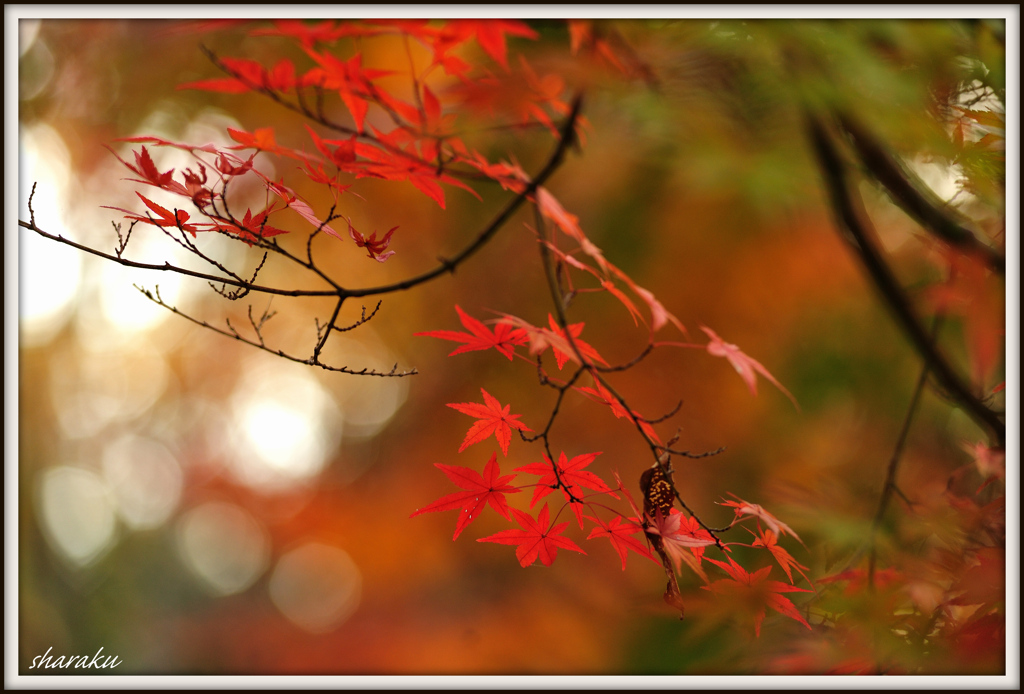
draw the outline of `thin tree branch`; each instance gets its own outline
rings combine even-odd
[[[134,285],[146,298],[195,324],[225,336],[232,338],[266,352],[293,362],[319,367],[327,371],[343,373],[351,375],[359,375],[383,377],[403,377],[418,374],[416,368],[406,371],[399,371],[396,364],[389,373],[367,368],[357,370],[346,366],[338,367],[322,363],[317,357],[307,358],[296,357],[281,350],[275,350],[266,346],[263,342],[262,336],[257,328],[258,341],[244,337],[228,322],[228,330],[223,329],[189,315],[172,305],[165,302],[160,296],[158,285],[153,292],[138,285]],[[265,323],[266,313],[264,318],[259,321],[258,325]],[[254,329],[258,324],[253,322]]]
[[[930,368],[930,364],[925,362],[915,388],[889,463],[887,467],[886,477],[880,497],[878,508],[874,517],[870,534],[870,545],[867,581],[870,588],[874,589],[874,579],[877,549],[877,533],[883,520],[893,493],[898,491],[896,484],[896,476],[903,449],[909,433],[911,423],[925,386]],[[936,340],[941,321],[937,315],[932,328],[932,340]]]
[[[537,230],[542,242],[538,244],[550,293],[554,303],[555,319],[581,367],[589,372],[594,380],[602,386],[619,404],[623,408],[654,456],[655,464],[662,472],[668,480],[675,498],[683,509],[687,511],[700,525],[712,535],[719,549],[723,549],[723,545],[713,529],[702,520],[684,501],[672,481],[670,462],[670,453],[653,441],[643,429],[642,425],[645,421],[635,414],[623,397],[606,381],[597,368],[584,359],[568,327],[568,322],[561,297],[561,293],[551,251],[546,242],[545,225],[539,209],[535,209]],[[638,361],[647,354],[646,350],[633,361]]]
[[[126,267],[158,271],[166,271],[248,290],[252,292],[297,297],[337,296],[337,290],[287,290],[250,284],[244,280],[239,280],[217,276],[195,271],[168,263],[158,264],[143,263],[130,260],[106,253],[71,240],[60,235],[48,232],[40,228],[32,221],[27,222],[18,220],[19,226],[32,231],[46,238],[65,244],[82,251],[102,258]]]

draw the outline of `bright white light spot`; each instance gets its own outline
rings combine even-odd
[[[151,291],[158,285],[161,299],[171,306],[181,307],[180,299],[186,282],[182,275],[171,273],[159,273],[158,278],[152,273],[130,269],[107,261],[96,269],[100,271],[99,286],[99,303],[102,316],[108,328],[120,333],[136,333],[152,329],[173,316],[172,312],[142,295],[133,284],[141,286]],[[129,244],[135,244],[139,239],[133,238]]]
[[[19,229],[19,314],[22,345],[29,346],[47,343],[65,323],[80,287],[81,269],[80,252],[27,230]],[[20,219],[29,220],[28,199],[33,183],[38,184],[32,200],[36,223],[45,231],[68,237],[60,211],[64,208],[70,172],[68,152],[60,135],[47,125],[37,125],[30,128],[23,128],[20,137],[19,185],[22,193]]]
[[[361,575],[356,565],[346,552],[336,547],[317,543],[309,543],[289,552],[280,559],[270,578],[269,591],[271,599],[277,607],[291,622],[310,633],[323,633],[333,630],[348,618],[358,606],[361,596]]]
[[[187,566],[213,594],[226,595],[241,592],[250,586],[266,569],[270,556],[269,541],[263,528],[248,512],[236,505],[222,502],[208,502],[189,511],[179,522],[177,536],[179,551]]]
[[[129,526],[135,529],[143,529],[156,527],[164,523],[177,506],[182,489],[182,471],[177,461],[164,446],[155,441],[133,435],[125,435],[104,448],[102,460],[104,475],[113,493],[120,515]]]
[[[290,476],[307,477],[316,472],[322,453],[314,426],[295,408],[265,399],[251,401],[243,407],[242,414],[244,433],[264,463],[275,471]]]
[[[949,201],[954,197],[959,189],[958,181],[963,175],[955,169],[922,159],[916,159],[910,162],[910,167],[921,180],[926,185],[943,201]]]
[[[109,549],[115,538],[115,517],[113,505],[107,488],[99,476],[87,470],[68,466],[59,466],[43,472],[39,481],[38,494],[38,507],[45,536],[55,551],[78,566],[84,566],[94,561]]]
[[[286,488],[309,480],[320,472],[328,455],[336,447],[341,435],[341,420],[335,403],[313,377],[291,367],[271,366],[249,373],[232,398],[232,412],[236,427],[236,439],[234,466],[236,473],[243,482],[257,488]]]

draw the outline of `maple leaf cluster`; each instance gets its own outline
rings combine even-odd
[[[721,568],[729,577],[712,582],[703,563],[707,548],[729,549],[694,516],[674,509],[674,485],[657,466],[644,474],[649,494],[653,494],[651,473],[659,479],[657,503],[645,499],[645,510],[640,511],[619,478],[614,489],[588,468],[600,455],[599,451],[570,456],[562,450],[557,457],[544,452],[540,460],[515,468],[512,474],[501,475],[495,450],[481,474],[469,468],[434,463],[463,491],[448,495],[414,512],[412,516],[438,511],[459,510],[454,539],[489,505],[507,520],[514,520],[518,528],[501,531],[476,540],[517,546],[516,557],[524,568],[539,560],[547,567],[555,561],[559,549],[587,553],[564,533],[570,522],[552,519],[551,503],[545,503],[537,515],[508,506],[507,495],[533,487],[530,509],[557,490],[563,499],[562,510],[570,509],[582,531],[587,520],[592,524],[586,540],[607,538],[625,570],[629,551],[662,565],[670,579],[665,600],[682,612],[683,602],[676,578],[684,563],[712,593],[743,599],[750,607],[757,636],[768,607],[809,627],[799,610],[783,593],[811,591],[794,585],[793,569],[810,585],[806,569],[777,543],[778,534],[797,535],[791,528],[761,506],[738,499],[722,503],[735,511],[734,524],[750,518],[769,526],[757,534],[751,547],[767,549],[789,578],[790,584],[766,580],[771,565],[749,573],[730,556],[727,563],[712,559],[710,566]],[[538,365],[549,348],[559,372],[571,361],[577,363],[577,375],[559,386],[563,394],[570,389],[610,408],[615,418],[630,418],[651,446],[661,444],[653,425],[627,406],[594,370],[608,364],[594,347],[581,339],[584,323],[567,324],[564,329],[550,313],[547,326],[539,327],[514,316],[500,314],[488,325],[456,306],[456,313],[466,331],[438,330],[415,334],[460,343],[448,356],[494,350],[511,362],[518,358]],[[548,430],[527,437],[533,430],[520,421],[521,416],[481,387],[483,402],[448,403],[448,407],[477,419],[458,448],[459,453],[494,436],[503,455],[508,456],[514,430],[525,441],[548,440]],[[624,493],[634,515],[616,514],[607,519],[596,512],[609,509],[608,499],[620,499],[619,492]],[[592,372],[594,387],[574,386],[575,379],[584,372]],[[534,484],[519,482],[517,472],[534,476]],[[553,376],[542,376],[549,383]]]
[[[231,94],[254,92],[266,94],[339,136],[325,136],[306,124],[313,150],[280,144],[273,128],[259,128],[251,132],[228,127],[227,132],[234,146],[194,145],[150,137],[123,138],[127,141],[182,150],[196,157],[197,168],[185,170],[177,181],[173,168],[162,172],[145,146],[134,152],[134,165],[114,154],[137,178],[130,179],[187,199],[207,221],[194,221],[194,213],[179,209],[171,210],[152,199],[138,194],[149,211],[140,213],[115,207],[131,221],[155,225],[167,232],[218,232],[255,244],[288,231],[287,225],[269,223],[270,216],[290,208],[311,225],[313,231],[344,239],[330,224],[341,216],[339,200],[357,178],[373,178],[410,183],[444,209],[446,202],[443,185],[454,186],[480,197],[462,178],[477,178],[480,172],[505,185],[508,177],[476,151],[469,150],[458,136],[460,113],[496,79],[488,70],[477,70],[458,55],[473,41],[508,74],[507,36],[536,40],[536,32],[520,20],[373,20],[309,24],[295,20],[278,20],[270,27],[250,30],[253,37],[278,36],[295,40],[313,65],[304,71],[288,58],[268,67],[253,59],[210,56],[227,77],[199,80],[178,87]],[[344,42],[396,36],[422,44],[432,57],[426,65],[409,64],[407,76],[415,94],[411,100],[399,99],[379,81],[397,73],[365,65],[361,51],[341,59]],[[531,77],[519,96],[523,103],[505,106],[510,113],[551,126],[549,113],[565,115],[570,110],[565,98],[565,85],[538,76],[523,58],[519,72]],[[253,161],[260,154],[299,161],[300,172],[332,192],[336,204],[321,216],[290,187],[261,173]],[[247,174],[256,175],[268,194],[266,207],[234,215],[223,196],[233,180]],[[358,231],[348,219],[349,238],[373,260],[384,263],[397,251],[388,249],[397,226],[380,237]],[[320,104],[326,95],[335,95],[348,111],[351,122],[337,122],[328,117]],[[459,89],[443,95],[435,91],[451,76],[459,82]],[[390,124],[390,129],[369,122],[370,109],[377,109]],[[239,150],[253,150],[246,159],[238,154]]]
[[[586,123],[564,77],[541,71],[521,53],[509,60],[509,41],[537,39],[537,32],[521,20],[384,20],[305,22],[282,20],[252,31],[252,37],[275,36],[295,40],[308,64],[285,59],[266,65],[253,59],[210,56],[226,77],[191,82],[180,87],[225,93],[261,92],[308,118],[305,142],[284,142],[272,128],[226,129],[231,145],[193,145],[149,136],[124,139],[142,147],[121,161],[136,182],[182,200],[188,211],[137,191],[143,212],[117,208],[130,222],[154,226],[189,243],[201,233],[218,233],[260,248],[275,249],[274,237],[296,230],[282,215],[291,209],[310,237],[320,233],[353,246],[369,259],[383,264],[400,251],[401,233],[394,224],[368,234],[352,224],[353,187],[366,178],[410,185],[443,209],[453,188],[481,198],[473,186],[490,182],[533,205],[537,229],[527,226],[541,252],[557,309],[538,322],[502,312],[485,321],[454,306],[463,330],[431,330],[415,334],[458,343],[449,356],[494,350],[509,362],[527,362],[560,399],[577,394],[632,425],[657,462],[648,472],[643,509],[639,509],[620,480],[613,488],[592,469],[601,452],[570,453],[552,444],[550,431],[558,406],[543,427],[531,428],[506,404],[481,387],[482,402],[452,402],[447,407],[474,419],[457,450],[460,454],[493,438],[497,446],[481,468],[434,463],[458,489],[411,514],[458,511],[453,541],[489,507],[514,527],[476,540],[514,546],[519,564],[552,566],[560,549],[585,554],[560,514],[570,512],[587,539],[607,539],[625,571],[629,551],[661,565],[669,579],[664,599],[682,612],[683,599],[678,576],[685,566],[709,594],[744,608],[758,636],[769,609],[810,629],[808,607],[798,607],[787,594],[816,592],[807,568],[779,543],[787,536],[804,543],[793,529],[762,506],[736,497],[720,504],[734,513],[727,527],[713,530],[685,506],[666,461],[681,454],[665,444],[657,425],[668,417],[647,418],[617,391],[609,375],[630,369],[652,349],[673,346],[694,348],[729,363],[755,397],[758,376],[773,384],[799,409],[796,399],[762,363],[706,325],[698,325],[707,342],[656,340],[654,335],[670,327],[687,337],[685,325],[657,297],[622,270],[586,235],[579,216],[564,207],[551,189],[534,179],[512,158],[494,161],[465,143],[474,116],[515,129],[549,131],[563,145],[584,140]],[[953,255],[957,273],[926,295],[937,310],[964,316],[972,367],[979,383],[991,379],[1000,349],[991,338],[999,306],[985,286],[991,275],[978,261]],[[982,638],[996,612],[992,575],[1002,556],[991,546],[966,551],[965,565],[936,603],[947,612],[939,623],[946,638],[965,644]],[[635,327],[647,331],[648,347],[635,362],[612,366],[588,335],[585,323],[569,321],[565,313],[579,296],[610,295]],[[590,22],[569,22],[570,50],[631,79],[652,77],[619,37]],[[1001,122],[977,110],[960,108],[951,136],[965,154],[998,147]],[[268,156],[286,160],[305,178],[330,192],[331,207],[319,211],[282,179],[262,174],[257,162]],[[371,39],[418,43],[428,57],[401,70],[373,66],[362,47]],[[979,472],[984,478],[976,493],[988,493],[1005,478],[1005,452],[980,444],[968,448],[975,461],[956,473],[962,479]],[[898,571],[854,569],[820,581],[863,593],[866,585],[907,585],[911,580]],[[256,181],[267,193],[264,207],[232,211],[226,193],[242,177]],[[532,461],[502,473],[497,452],[507,459],[515,438],[544,446]],[[748,570],[729,550],[744,543],[783,570],[789,583],[770,579],[771,564]],[[196,164],[179,172],[156,165],[155,148],[172,148],[192,154]],[[979,505],[966,496],[948,501],[959,513],[990,523],[1000,504]],[[739,524],[754,524],[749,543],[723,542],[719,535]],[[528,508],[514,508],[507,497],[532,488]],[[981,605],[978,617],[961,619],[956,607]],[[321,107],[329,96],[345,109],[340,118]],[[388,85],[403,77],[408,87],[401,98]],[[937,590],[913,584],[917,601]],[[618,511],[611,504],[624,496],[630,509]],[[991,130],[976,138],[971,131],[979,124]],[[331,225],[342,218],[347,235]]]

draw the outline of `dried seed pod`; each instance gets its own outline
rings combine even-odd
[[[673,505],[675,497],[673,486],[660,465],[656,464],[643,472],[640,479],[640,488],[644,497],[644,511],[651,518],[655,518],[659,512],[664,517],[668,516]]]

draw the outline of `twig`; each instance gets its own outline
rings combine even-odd
[[[887,467],[886,476],[876,513],[871,527],[868,572],[867,578],[869,587],[873,589],[877,550],[877,534],[885,515],[892,494],[896,492],[903,496],[896,486],[896,475],[901,457],[909,432],[911,423],[924,389],[931,366],[928,362],[925,362],[916,385],[890,460]],[[932,328],[932,340],[936,339],[942,321],[937,315]]]
[[[383,377],[403,377],[418,374],[416,368],[406,371],[398,371],[397,364],[388,372],[383,372],[365,367],[360,370],[355,370],[346,366],[338,367],[325,364],[316,358],[302,358],[291,355],[281,350],[275,350],[255,341],[240,335],[228,321],[228,330],[223,329],[184,313],[176,307],[167,303],[160,297],[158,286],[154,292],[137,285],[132,285],[147,298],[157,304],[195,324],[293,362],[315,366],[331,372],[345,373],[351,375],[361,375]]]

